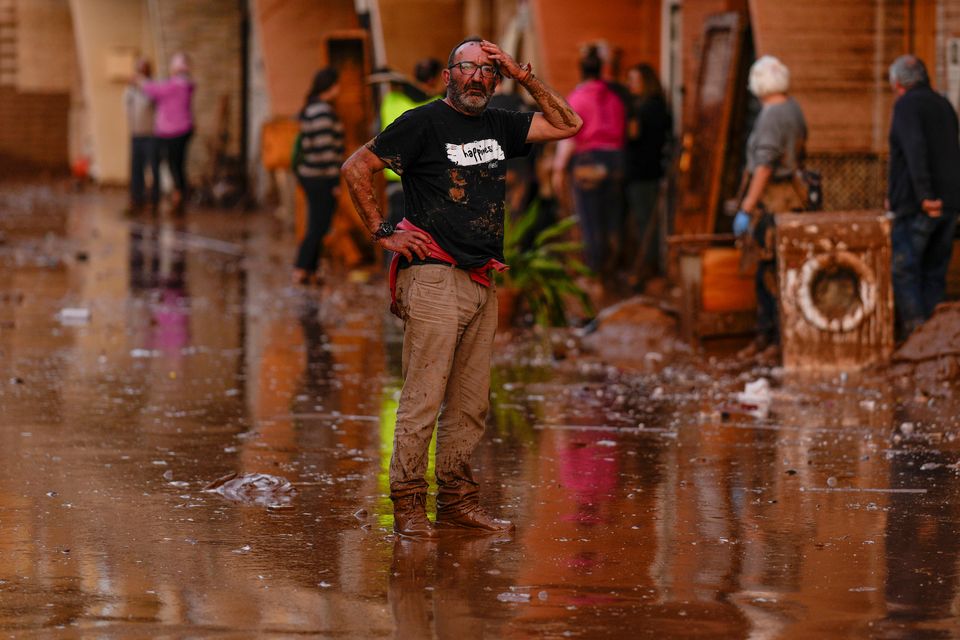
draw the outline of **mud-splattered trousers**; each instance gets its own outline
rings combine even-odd
[[[428,449],[435,424],[437,428],[436,462],[435,467],[438,486],[438,509],[467,500],[475,500],[478,486],[471,471],[471,456],[483,433],[489,402],[491,352],[497,324],[497,302],[495,286],[486,287],[472,280],[466,271],[449,265],[429,264],[402,269],[397,276],[397,298],[404,325],[402,360],[403,385],[398,409],[390,471],[391,498],[425,492]]]

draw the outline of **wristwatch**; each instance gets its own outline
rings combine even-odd
[[[384,221],[380,224],[375,232],[373,232],[372,237],[375,240],[379,240],[390,236],[394,234],[396,230],[394,225],[389,222]]]

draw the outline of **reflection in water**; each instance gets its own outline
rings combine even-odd
[[[503,634],[496,619],[491,619],[489,610],[483,603],[490,598],[478,598],[478,593],[492,592],[491,584],[499,572],[493,568],[496,545],[510,544],[510,535],[477,535],[448,532],[437,541],[420,541],[397,538],[394,542],[388,589],[388,598],[395,628],[393,637],[399,640],[420,640],[426,638],[461,640],[468,638],[502,638]]]
[[[957,509],[957,472],[946,467],[956,461],[954,456],[916,446],[928,436],[939,442],[943,434],[935,431],[930,434],[918,434],[893,451],[889,472],[889,486],[911,492],[922,486],[927,491],[922,495],[904,492],[891,495],[888,506],[884,539],[886,547],[886,583],[883,591],[886,599],[887,615],[879,624],[883,638],[916,638],[917,622],[933,627],[946,623],[953,631],[929,629],[924,637],[937,638],[956,637],[956,616],[958,612],[957,574],[960,557],[960,514]],[[898,413],[898,424],[926,424],[930,430],[938,428],[929,413],[909,409]]]
[[[190,299],[186,286],[186,251],[184,246],[176,241],[175,234],[184,232],[182,220],[177,227],[131,224],[129,243],[129,277],[131,293],[150,292],[151,318],[151,337],[147,344],[148,348],[158,350],[169,357],[175,357],[190,341],[189,331],[190,315],[188,307]]]

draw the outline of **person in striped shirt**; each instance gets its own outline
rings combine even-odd
[[[300,151],[294,168],[297,178],[305,193],[308,204],[308,219],[307,230],[297,253],[292,279],[295,284],[305,284],[315,280],[324,238],[329,230],[335,209],[339,186],[340,168],[344,153],[343,128],[332,104],[340,91],[338,72],[332,67],[325,67],[316,73],[299,116],[300,128]]]

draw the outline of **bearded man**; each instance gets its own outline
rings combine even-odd
[[[403,537],[436,538],[436,526],[492,532],[511,531],[512,523],[491,517],[479,504],[478,485],[471,470],[471,455],[482,437],[488,409],[491,353],[497,322],[497,300],[490,270],[502,270],[505,185],[505,159],[527,155],[530,143],[557,140],[576,135],[583,122],[564,99],[496,45],[478,38],[468,38],[453,48],[442,75],[447,97],[406,112],[348,159],[342,170],[354,203],[376,242],[397,254],[391,267],[392,310],[404,320],[402,364],[403,386],[399,402],[390,470],[390,487],[394,510],[394,530]],[[374,175],[388,167],[401,176],[407,217],[395,227],[386,221],[374,191]],[[530,93],[542,111],[521,113],[486,108],[502,77],[513,78]],[[426,515],[428,446],[437,425],[436,474],[438,487],[436,525]]]

